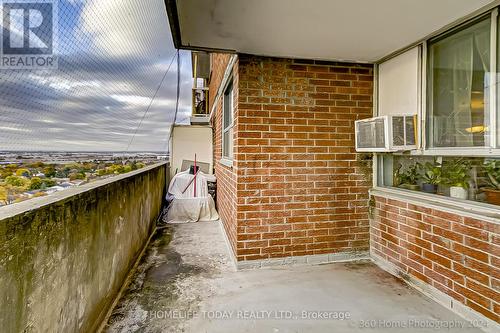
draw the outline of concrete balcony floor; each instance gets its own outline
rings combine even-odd
[[[469,327],[467,322],[443,307],[408,287],[400,281],[371,263],[337,263],[324,265],[284,267],[242,271],[236,271],[231,262],[220,223],[196,223],[194,224],[172,225],[158,231],[147,250],[129,286],[112,315],[106,328],[107,332],[218,332],[280,333],[325,332],[437,332],[435,325],[455,325],[447,332],[481,332]],[[349,319],[341,320],[337,318],[348,315]],[[330,319],[319,319],[320,314]]]

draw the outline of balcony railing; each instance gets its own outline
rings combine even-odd
[[[154,229],[156,221],[161,211],[168,177],[168,164],[164,162],[111,178],[101,180],[45,197],[35,199],[0,208],[0,296],[0,309],[0,332],[44,331],[49,332],[95,332],[108,313],[116,296]]]

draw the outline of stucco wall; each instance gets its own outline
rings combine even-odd
[[[177,125],[173,128],[172,145],[170,150],[171,154],[171,163],[170,174],[172,178],[177,172],[185,171],[182,167],[183,160],[193,161],[196,153],[197,162],[200,162],[209,164],[209,173],[213,175],[213,153],[212,128],[208,126],[195,126]]]
[[[160,211],[166,180],[166,164],[160,164],[128,174],[89,184],[83,187],[62,192],[53,197],[41,198],[2,208],[0,212],[0,310],[0,330],[4,332],[94,332],[108,310],[128,273],[153,229],[154,223]]]

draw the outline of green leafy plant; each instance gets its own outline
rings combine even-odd
[[[420,165],[421,164],[417,163],[413,165],[410,165],[406,171],[404,172],[401,171],[402,166],[400,163],[399,165],[396,169],[394,173],[394,184],[395,186],[406,185],[417,185],[419,180],[421,177],[419,173]]]
[[[443,165],[442,183],[451,187],[461,187],[465,189],[469,189],[469,184],[470,176],[469,172],[471,165],[470,161],[462,159],[454,159],[449,161],[445,161]]]
[[[491,161],[486,161],[483,165],[488,177],[488,182],[491,188],[495,189],[496,190],[500,190],[500,160],[489,160]]]
[[[429,162],[424,163],[426,164],[421,165],[422,171],[423,169],[423,174],[422,178],[424,182],[425,183],[429,184],[436,185],[440,184],[442,181],[442,165],[436,162],[433,163]]]

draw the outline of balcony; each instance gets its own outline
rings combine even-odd
[[[356,332],[365,330],[373,332],[402,331],[435,332],[438,326],[450,325],[450,332],[480,332],[463,319],[435,302],[409,288],[405,283],[379,268],[369,260],[323,265],[278,265],[261,269],[235,270],[220,222],[174,225],[158,230],[133,276],[131,283],[115,309],[106,326],[107,332],[123,332],[128,330],[152,332]]]
[[[265,264],[248,262],[237,270],[221,222],[215,222],[169,225],[157,224],[168,176],[168,165],[161,163],[131,173],[99,181],[47,197],[40,198],[3,208],[1,214],[0,291],[3,311],[0,322],[7,333],[31,330],[58,332],[131,331],[160,332],[304,332],[357,331],[368,327],[376,332],[384,332],[390,327],[413,327],[423,332],[434,332],[436,326],[451,327],[450,332],[481,332],[467,321],[410,288],[401,280],[382,270],[367,259],[326,265],[327,258],[316,257],[306,262],[299,258],[270,260]],[[482,329],[485,322],[474,324]]]

